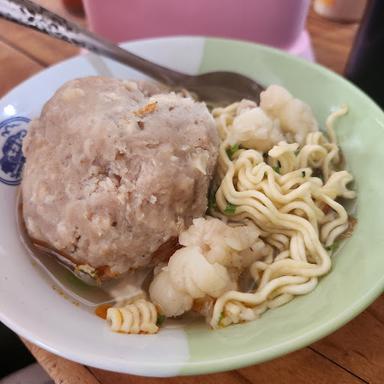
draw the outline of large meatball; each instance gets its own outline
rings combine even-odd
[[[89,77],[71,81],[62,86],[44,107],[40,117],[32,122],[23,147],[26,158],[22,184],[23,217],[30,237],[57,250],[78,265],[90,266],[105,275],[117,275],[129,270],[154,263],[153,254],[163,244],[175,237],[192,223],[192,219],[203,215],[207,205],[207,191],[217,157],[218,139],[214,122],[205,105],[172,93],[164,94],[151,94],[157,89],[149,84],[100,77]]]

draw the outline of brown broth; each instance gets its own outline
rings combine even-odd
[[[107,317],[107,313],[108,309],[112,307],[112,304],[105,303],[100,305],[95,308],[94,312],[96,315],[97,316],[105,320]]]

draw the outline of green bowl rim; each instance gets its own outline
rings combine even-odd
[[[229,357],[204,361],[188,361],[180,374],[188,375],[219,372],[232,370],[263,362],[277,358],[289,353],[305,347],[332,333],[350,321],[362,312],[378,297],[384,292],[384,273],[383,277],[369,290],[352,305],[331,320],[314,329],[307,331],[295,339],[288,340],[265,349]],[[377,109],[377,113],[381,114],[384,122],[384,112],[374,100],[373,100],[358,87],[345,78],[331,70],[321,65],[293,55],[279,49],[251,42],[233,39],[210,37],[206,37],[207,40],[214,42],[228,42],[261,50],[290,60],[301,64],[312,70],[319,71],[332,79],[339,81],[352,92],[354,92],[360,97],[364,98]]]

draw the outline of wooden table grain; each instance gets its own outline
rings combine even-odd
[[[147,384],[152,383],[183,384],[211,383],[232,384],[260,383],[273,384],[309,384],[336,383],[340,384],[369,383],[384,383],[384,296],[383,295],[359,316],[333,334],[305,348],[269,362],[229,372],[195,377],[182,377],[159,379],[139,377],[114,373],[80,365],[47,352],[24,340],[25,344],[56,383],[69,384],[79,383],[90,384]],[[0,96],[33,74],[49,66],[78,53],[77,49],[69,45],[4,21],[0,19]],[[311,11],[307,26],[311,36],[317,61],[342,74],[357,27],[357,24],[338,24],[322,19]],[[84,24],[84,19],[68,14],[58,0],[39,0],[43,5],[79,23]]]

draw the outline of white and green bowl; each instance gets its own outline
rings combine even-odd
[[[18,86],[0,101],[0,222],[0,320],[20,335],[54,353],[84,364],[114,371],[151,376],[168,376],[206,373],[233,369],[271,359],[307,345],[336,330],[362,311],[382,292],[384,285],[384,206],[382,199],[384,192],[384,113],[365,94],[344,79],[324,68],[290,56],[280,51],[253,44],[227,40],[201,38],[182,37],[147,40],[128,43],[123,46],[144,57],[178,70],[190,73],[198,73],[221,69],[237,71],[254,78],[262,84],[281,84],[297,97],[311,105],[322,126],[332,107],[347,103],[351,111],[338,124],[337,133],[350,170],[356,179],[357,199],[357,225],[353,234],[335,256],[331,273],[322,279],[315,291],[284,306],[267,312],[257,321],[213,331],[203,322],[197,323],[170,322],[155,336],[115,334],[111,332],[104,321],[85,309],[77,306],[54,290],[51,283],[31,261],[19,240],[15,217],[17,184],[20,178],[20,144],[27,128],[27,120],[38,115],[43,105],[60,85],[70,79],[91,75],[107,75],[122,78],[143,78],[138,72],[111,61],[85,55],[68,60],[41,72]]]

